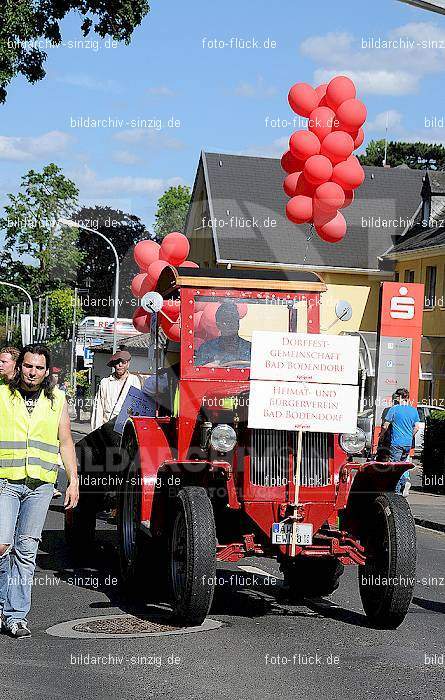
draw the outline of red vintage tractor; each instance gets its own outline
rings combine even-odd
[[[157,370],[153,393],[157,407],[152,417],[134,417],[126,422],[121,447],[128,459],[118,495],[118,531],[122,578],[129,590],[138,588],[149,598],[169,597],[174,613],[186,624],[200,625],[208,613],[213,599],[217,561],[235,562],[249,555],[277,557],[290,593],[298,597],[329,596],[337,587],[345,565],[358,565],[360,595],[370,624],[393,629],[403,621],[411,601],[415,576],[416,544],[414,521],[406,499],[395,493],[395,485],[409,464],[368,461],[360,457],[365,448],[365,436],[359,429],[356,434],[303,433],[301,443],[296,431],[253,429],[248,427],[250,340],[254,330],[319,333],[320,297],[327,287],[316,274],[261,271],[165,268],[156,289],[164,299],[179,299],[181,335],[175,358],[159,326],[156,335]],[[206,340],[205,325],[218,331]],[[296,485],[297,455],[299,460],[298,489]]]

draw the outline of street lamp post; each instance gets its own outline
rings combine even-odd
[[[33,332],[34,312],[34,308],[32,299],[29,293],[22,287],[18,285],[8,282],[0,281],[0,285],[11,287],[20,290],[24,294],[25,294],[29,301],[30,309],[30,341],[33,342],[33,337],[34,333]]]
[[[71,220],[63,218],[59,218],[59,223],[66,226],[77,228],[96,234],[106,241],[114,253],[116,265],[115,280],[114,307],[114,318],[113,341],[113,355],[117,349],[117,323],[119,300],[119,287],[120,265],[118,255],[115,247],[111,241],[103,234],[97,230],[89,228],[83,225]]]

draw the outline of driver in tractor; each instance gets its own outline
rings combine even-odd
[[[251,348],[251,343],[243,338],[239,334],[240,318],[236,304],[231,301],[224,301],[217,310],[215,316],[216,325],[221,335],[205,342],[197,349],[195,364],[199,366],[217,366],[221,365],[228,366],[228,362],[233,366],[241,362],[246,363],[250,362]]]

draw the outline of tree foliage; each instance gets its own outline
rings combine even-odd
[[[156,221],[154,227],[157,239],[160,241],[170,232],[175,231],[183,232],[191,196],[189,187],[180,185],[176,187],[171,187],[158,199],[158,208],[155,217]]]
[[[44,66],[47,55],[42,47],[60,44],[62,40],[60,28],[60,23],[69,12],[73,11],[81,17],[81,31],[86,37],[92,29],[101,37],[111,36],[114,40],[129,43],[133,32],[150,9],[147,0],[51,0],[2,0],[0,8],[0,102],[4,102],[7,94],[6,88],[15,76],[21,74],[32,84],[46,77]]]
[[[84,256],[77,246],[78,233],[75,228],[61,227],[58,222],[60,217],[69,217],[77,206],[78,189],[72,181],[65,177],[61,169],[53,163],[44,167],[41,173],[31,170],[23,177],[18,195],[8,194],[9,203],[5,207],[5,216],[0,219],[0,226],[5,232],[5,249],[0,260],[0,266],[8,271],[7,281],[14,281],[11,277],[21,280],[21,284],[31,290],[36,296],[74,279]]]
[[[412,143],[406,142],[396,142],[390,141],[387,147],[387,155],[386,162],[388,166],[395,167],[404,164],[413,169],[422,169],[445,170],[445,147],[439,144],[431,144],[419,142]],[[377,166],[383,166],[385,143],[383,139],[369,142],[364,155],[360,155],[359,159],[362,165]]]
[[[131,317],[134,311],[130,289],[131,280],[139,271],[133,258],[134,245],[139,241],[151,237],[138,217],[109,207],[97,206],[92,208],[85,207],[79,210],[74,217],[76,221],[105,235],[115,246],[120,262],[120,317]],[[79,248],[88,252],[83,264],[79,269],[77,281],[79,287],[88,289],[88,293],[83,295],[85,315],[105,316],[112,315],[113,309],[110,303],[114,293],[115,267],[114,255],[103,239],[93,233],[80,230],[79,237]]]
[[[50,333],[50,340],[47,344],[51,347],[57,347],[68,340],[71,337],[74,313],[75,313],[77,323],[82,315],[82,307],[78,298],[75,312],[74,299],[74,291],[69,287],[62,287],[54,290],[48,294],[49,300],[49,316],[48,321]]]

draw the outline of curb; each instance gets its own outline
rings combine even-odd
[[[432,521],[426,520],[422,518],[414,517],[415,523],[420,526],[434,531],[441,532],[445,533],[445,523],[437,523]]]

